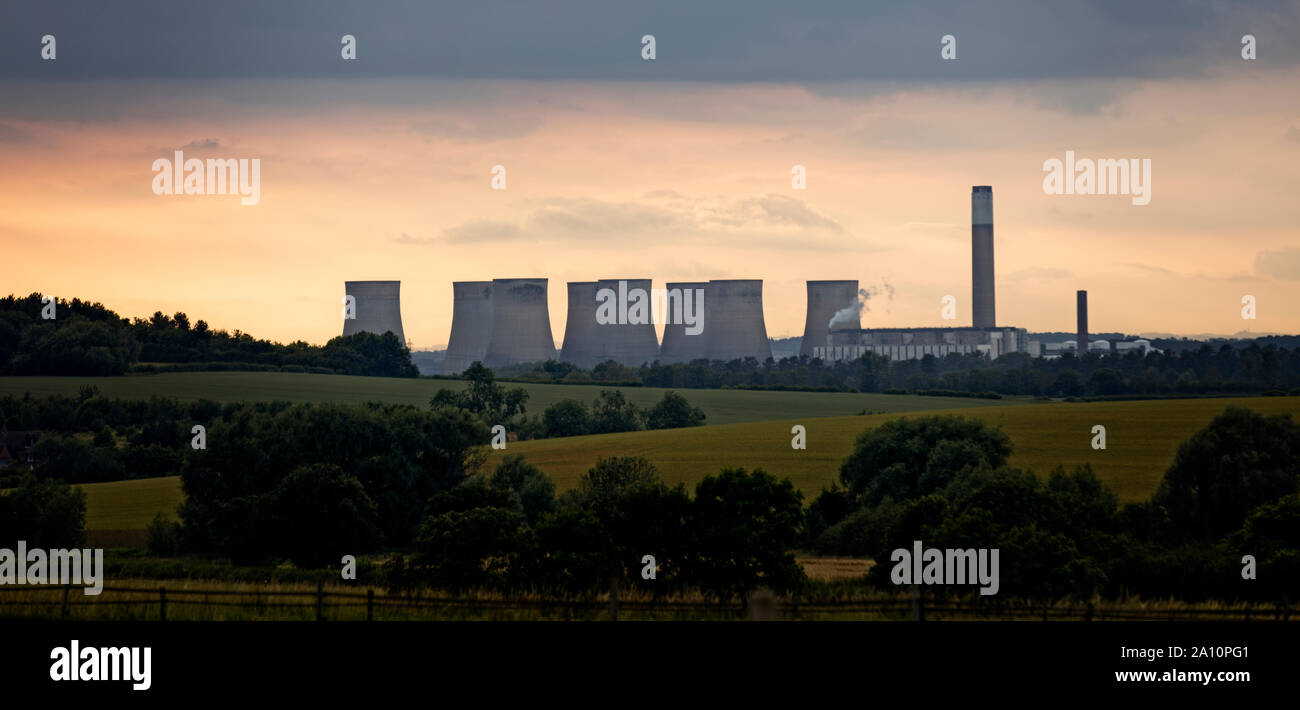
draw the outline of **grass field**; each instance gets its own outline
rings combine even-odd
[[[1056,403],[970,409],[952,413],[975,417],[1002,428],[1012,439],[1014,451],[1010,464],[1047,475],[1058,463],[1068,468],[1089,462],[1099,477],[1116,491],[1122,503],[1146,499],[1157,487],[1179,444],[1234,402],[1266,414],[1287,413],[1300,416],[1300,397],[1260,397],[1256,398],[1070,403]],[[666,482],[693,484],[725,466],[759,467],[778,477],[789,477],[809,500],[838,478],[838,468],[860,433],[898,415],[880,415],[801,419],[510,443],[507,452],[494,452],[493,461],[505,453],[520,453],[551,476],[560,490],[569,489],[599,456],[644,456],[657,466]],[[1107,450],[1091,449],[1091,428],[1098,423],[1107,428]],[[807,427],[807,449],[796,451],[790,445],[794,423]]]
[[[1012,464],[1046,474],[1059,463],[1068,467],[1089,462],[1098,476],[1115,490],[1123,503],[1145,499],[1154,491],[1180,444],[1230,404],[1238,404],[1266,414],[1287,413],[1300,416],[1300,397],[1251,398],[1044,404],[959,410],[1003,428],[1013,440]],[[705,475],[716,473],[724,465],[762,468],[779,477],[790,477],[809,500],[838,477],[838,468],[859,433],[897,415],[873,415],[736,424],[697,428],[532,441],[511,444],[505,453],[521,453],[551,476],[561,490],[571,488],[599,456],[642,455],[654,462],[670,485],[682,482],[691,487]],[[141,530],[159,511],[173,514],[181,498],[179,477],[84,485],[88,495],[88,528],[94,531]],[[791,426],[797,422],[807,427],[807,450],[795,451],[790,448]],[[1091,428],[1096,424],[1107,426],[1107,450],[1093,451]]]
[[[202,372],[112,377],[0,377],[0,394],[44,396],[54,394],[75,396],[83,385],[95,385],[103,396],[143,400],[155,396],[192,400],[205,398],[223,402],[253,400],[286,400],[296,402],[361,402],[373,400],[411,404],[424,407],[440,388],[462,389],[464,381],[282,373]],[[983,407],[1007,404],[1009,400],[871,394],[723,390],[678,390],[694,405],[706,411],[708,425],[780,419],[824,417],[871,412],[896,412]],[[535,416],[560,399],[573,398],[590,404],[602,389],[621,389],[629,401],[646,408],[660,401],[667,390],[658,388],[615,388],[580,385],[523,384],[507,383],[508,387],[522,387],[530,393],[526,412]]]

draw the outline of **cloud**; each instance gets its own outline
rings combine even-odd
[[[1132,262],[1120,264],[1125,266],[1154,274],[1170,276],[1176,276],[1177,273],[1167,268]]]
[[[1286,248],[1281,250],[1267,251],[1262,251],[1257,254],[1255,261],[1255,270],[1257,274],[1269,276],[1287,281],[1300,281],[1300,248]]]
[[[556,0],[544,3],[373,3],[366,0],[340,0],[323,5],[311,0],[238,0],[194,5],[184,13],[162,12],[157,2],[124,3],[102,13],[96,0],[51,3],[13,3],[0,27],[0,77],[70,78],[426,77],[593,80],[810,82],[873,79],[950,83],[984,79],[1200,76],[1223,67],[1235,50],[1223,28],[1252,29],[1275,67],[1300,65],[1300,7],[1288,0],[1231,1],[1191,3],[1179,0],[1081,0],[1067,4],[1019,0],[991,3],[943,0],[927,3],[865,3],[855,0],[792,4],[785,0],[719,0],[702,14],[696,0],[663,0],[653,3],[610,3],[605,0]],[[32,61],[31,41],[53,26],[72,40],[56,62]],[[358,60],[346,62],[339,57],[339,35],[346,31],[358,38]],[[639,38],[645,32],[660,34],[656,61],[641,61]],[[939,59],[939,37],[948,31],[957,36],[958,62]]]
[[[184,151],[197,151],[214,150],[220,147],[220,140],[213,138],[205,138],[207,139],[196,140],[189,142],[180,148]]]
[[[1300,143],[1300,127],[1295,126],[1293,125],[1288,128],[1284,135],[1285,139],[1294,142]]]
[[[502,108],[498,110],[488,109],[479,111],[472,116],[461,117],[441,116],[422,121],[411,126],[413,132],[435,138],[449,139],[464,142],[471,142],[517,138],[530,134],[543,125],[541,118],[532,112]]]
[[[626,239],[652,236],[664,242],[688,239],[697,242],[733,243],[739,234],[747,245],[806,250],[836,250],[869,248],[856,240],[844,241],[845,227],[795,198],[773,194],[727,199],[689,199],[673,192],[668,205],[633,201],[615,202],[592,199],[551,198],[536,202],[518,222],[476,219],[445,229],[441,238],[416,238],[404,233],[391,242],[414,245],[453,244],[533,240],[537,241],[622,244]]]

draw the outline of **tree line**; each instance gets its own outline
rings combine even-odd
[[[727,362],[702,360],[677,364],[647,363],[635,368],[609,361],[588,369],[556,361],[509,367],[500,373],[527,382],[602,383],[683,389],[755,388],[858,392],[949,392],[1052,397],[1197,395],[1214,394],[1300,394],[1300,349],[1253,342],[1241,348],[1225,343],[1216,348],[1208,344],[1166,352],[1110,354],[1089,353],[1078,359],[1072,352],[1051,360],[1014,352],[991,361],[978,354],[927,355],[920,359],[892,361],[876,353],[867,353],[857,359],[831,362],[805,357],[760,361],[752,358]]]
[[[52,303],[54,319],[42,318],[42,311],[48,307],[36,293],[23,297],[11,295],[0,299],[0,374],[31,375],[120,375],[132,371],[215,369],[249,369],[415,378],[418,374],[407,348],[392,332],[379,335],[368,333],[334,337],[321,347],[298,340],[287,345],[259,339],[240,331],[213,330],[203,319],[193,323],[183,311],[170,316],[158,311],[148,319],[127,320],[99,303],[59,299]]]

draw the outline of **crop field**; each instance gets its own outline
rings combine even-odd
[[[1179,444],[1232,403],[1267,414],[1300,414],[1300,397],[1261,397],[1257,398],[1035,404],[1019,406],[973,408],[951,412],[980,418],[1003,429],[1013,440],[1012,465],[1029,468],[1044,476],[1060,463],[1068,468],[1088,462],[1124,503],[1146,499],[1155,491]],[[790,477],[808,501],[837,479],[839,466],[860,433],[898,415],[897,414],[797,419],[511,443],[505,452],[494,452],[489,465],[504,453],[521,453],[553,478],[561,491],[572,487],[598,457],[640,455],[655,463],[666,481],[693,487],[698,480],[727,466],[759,467],[779,477]],[[158,512],[173,514],[181,499],[179,477],[83,485],[88,494],[88,528],[93,531],[142,530]],[[791,450],[791,428],[795,423],[807,427],[807,450]],[[1091,449],[1091,428],[1098,423],[1107,428],[1107,450]]]
[[[192,400],[204,398],[222,402],[284,400],[295,402],[362,402],[375,400],[426,406],[439,389],[462,389],[466,382],[455,380],[412,379],[287,373],[203,372],[109,377],[0,377],[0,394],[21,395],[27,391],[38,397],[56,394],[75,396],[83,385],[95,385],[104,397],[144,399],[155,396]],[[706,413],[708,425],[804,417],[823,417],[871,412],[897,412],[984,407],[1006,404],[1008,400],[875,394],[683,389],[678,391]],[[537,415],[562,398],[578,399],[590,405],[603,389],[620,389],[632,403],[645,408],[657,403],[668,390],[657,388],[505,383],[506,387],[522,387],[528,391],[527,414]]]

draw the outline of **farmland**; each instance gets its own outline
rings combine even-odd
[[[1157,486],[1180,444],[1230,404],[1245,406],[1265,414],[1300,414],[1300,397],[1264,397],[1258,398],[1031,404],[1016,406],[982,407],[946,411],[979,418],[1004,430],[1013,440],[1012,466],[1031,468],[1043,476],[1060,463],[1068,468],[1087,463],[1126,503],[1148,498]],[[790,477],[808,500],[837,479],[839,466],[859,434],[899,414],[867,415],[761,421],[692,428],[541,440],[511,443],[505,452],[494,452],[490,464],[506,453],[521,453],[552,477],[561,491],[575,486],[580,476],[601,456],[644,456],[656,465],[667,482],[693,484],[727,465],[764,469],[779,477]],[[93,530],[141,530],[157,512],[173,513],[181,498],[178,477],[85,485],[88,496],[88,527]],[[791,429],[797,423],[807,428],[807,450],[791,450]],[[1091,428],[1099,423],[1107,428],[1107,449],[1093,451]]]

